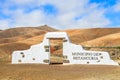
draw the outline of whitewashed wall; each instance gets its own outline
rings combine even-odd
[[[118,63],[110,59],[110,57],[108,53],[108,52],[93,51],[89,51],[83,50],[82,46],[73,44],[71,43],[64,43],[64,47],[63,54],[68,57],[65,59],[70,61],[68,62],[70,63],[63,63],[66,64],[87,64],[102,65],[118,65]]]

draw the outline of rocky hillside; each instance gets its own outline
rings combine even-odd
[[[104,36],[91,40],[84,42],[81,44],[88,46],[88,45],[91,46],[120,46],[120,32],[112,34],[111,34]]]
[[[0,38],[10,38],[22,35],[33,34],[39,34],[37,35],[41,34],[41,31],[49,32],[53,31],[57,31],[57,29],[52,28],[46,25],[42,26],[34,27],[21,27],[8,29],[0,31]]]
[[[120,46],[120,28],[100,28],[84,29],[80,29],[64,30],[58,30],[50,27],[46,25],[42,26],[34,27],[25,27],[13,28],[5,30],[0,31],[0,59],[8,59],[9,56],[11,59],[11,55],[13,51],[18,50],[22,50],[30,48],[30,46],[36,44],[41,43],[44,37],[45,33],[53,31],[63,32],[67,32],[72,43],[84,45],[82,46]],[[60,52],[60,50],[57,51]]]
[[[65,30],[69,35],[72,42],[78,44],[82,44],[80,43],[88,41],[92,40],[105,36],[112,34],[116,34],[116,33],[120,32],[120,28],[93,28],[91,29],[84,29],[70,30]],[[83,44],[86,45],[88,44]],[[119,36],[118,34],[117,36]],[[91,44],[90,46],[92,46]]]
[[[25,27],[13,28],[1,31],[0,32],[0,44],[5,43],[9,43],[23,40],[36,36],[45,34],[46,32],[57,31],[57,29],[54,29],[46,25],[45,26],[31,27]]]

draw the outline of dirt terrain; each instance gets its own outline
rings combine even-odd
[[[63,65],[65,66],[61,65],[49,65],[45,64],[47,65],[39,64],[19,64],[15,65],[15,64],[13,65],[9,63],[0,63],[0,80],[120,80],[120,67],[118,66],[104,66],[100,65],[102,66],[94,65]]]
[[[41,43],[44,37],[45,33],[53,31],[66,32],[67,32],[72,43],[78,44],[82,44],[84,46],[103,46],[101,47],[110,46],[119,46],[116,48],[117,47],[109,49],[105,48],[94,49],[94,48],[87,50],[92,50],[109,51],[113,58],[119,62],[120,58],[120,28],[99,28],[87,29],[83,29],[63,30],[58,30],[50,27],[46,25],[43,26],[35,27],[34,27],[14,28],[0,31],[0,80],[120,80],[120,67],[118,66],[110,66],[86,65],[64,65],[64,66],[60,64],[49,65],[35,64],[16,64],[12,65],[11,62],[11,56],[12,52],[16,50],[20,50],[29,49],[31,45]],[[58,49],[60,50],[55,51],[55,53],[60,53],[62,49]],[[54,58],[53,60],[56,58],[53,57],[51,58]]]

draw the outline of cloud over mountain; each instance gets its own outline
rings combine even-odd
[[[113,17],[111,19],[111,16],[116,16],[120,11],[120,7],[119,5],[120,1],[118,0],[114,1],[114,3],[109,1],[108,3],[104,2],[103,0],[100,2],[99,2],[92,0],[51,0],[12,0],[3,0],[5,1],[0,1],[1,6],[0,9],[1,14],[0,15],[0,23],[1,29],[5,29],[10,27],[25,26],[36,26],[40,25],[47,24],[54,27],[59,29],[78,28],[89,28],[104,27],[113,26],[119,26],[119,21],[115,24],[115,22],[113,20],[117,19]],[[113,9],[113,14],[109,15],[108,15],[110,11],[109,9]],[[119,15],[118,18],[120,17]],[[108,5],[109,3],[109,7]],[[109,16],[106,16],[107,15]]]

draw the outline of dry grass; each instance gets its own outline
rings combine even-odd
[[[48,32],[49,31],[57,31],[57,30],[46,25],[42,26],[34,27],[24,27],[12,28],[0,31],[0,38],[9,38],[18,36],[22,35],[31,34],[39,34],[39,32],[44,31]]]
[[[82,43],[83,45],[87,45],[92,46],[90,45],[95,46],[120,46],[120,32],[118,33],[116,33],[105,36],[98,38],[88,41]]]
[[[6,63],[0,63],[0,80],[119,80],[120,78],[120,67],[118,66],[104,66],[88,65],[64,65],[66,66],[60,65],[50,65],[34,64],[23,64],[15,65],[14,63],[14,65]]]
[[[116,33],[120,32],[120,28],[92,28],[90,29],[77,29],[69,30],[65,30],[65,32],[67,32],[70,38],[73,43],[79,44],[83,42],[89,41],[90,40],[94,40],[94,39],[102,37],[107,35]]]

